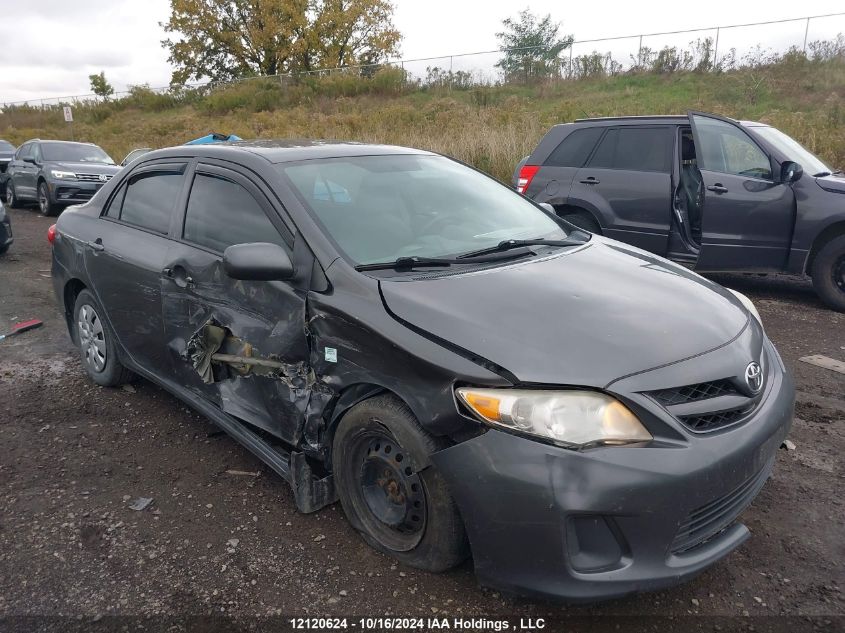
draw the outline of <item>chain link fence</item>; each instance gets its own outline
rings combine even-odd
[[[380,69],[387,67],[401,69],[407,82],[430,87],[462,88],[511,82],[522,83],[539,80],[568,80],[589,77],[611,76],[629,72],[650,72],[667,73],[683,71],[717,72],[769,63],[787,54],[802,54],[812,58],[828,58],[845,55],[845,12],[759,22],[580,40],[576,40],[558,57],[550,59],[535,48],[486,51],[404,60],[393,60],[380,64],[317,70],[302,73],[268,76],[252,76],[225,82],[206,81],[176,86],[151,87],[147,85],[130,87],[108,97],[113,100],[136,95],[140,92],[179,96],[191,90],[204,94],[219,88],[251,80],[274,80],[286,85],[303,78],[348,75],[359,77],[374,77]],[[103,100],[92,93],[2,103],[2,107],[45,108],[96,102]],[[499,66],[505,54],[519,60],[518,70],[505,73]]]

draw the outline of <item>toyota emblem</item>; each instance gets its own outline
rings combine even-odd
[[[748,387],[753,394],[759,393],[763,385],[763,374],[761,366],[756,362],[750,362],[745,369],[745,380]]]

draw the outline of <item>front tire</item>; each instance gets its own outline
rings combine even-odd
[[[103,311],[90,291],[82,290],[77,297],[74,307],[74,339],[78,346],[83,367],[90,378],[96,383],[103,386],[117,386],[130,382],[133,377],[132,372],[124,367],[119,360],[114,336],[106,323],[102,318]]]
[[[13,184],[10,178],[6,184],[6,203],[9,208],[15,208],[18,206],[19,202],[16,197]]]
[[[352,525],[372,547],[410,566],[432,572],[444,571],[458,564],[467,557],[469,550],[466,534],[456,506],[441,475],[428,462],[428,455],[446,445],[423,430],[406,405],[394,397],[384,394],[358,404],[345,414],[337,428],[333,443],[333,461],[336,487],[346,516]]]
[[[841,235],[826,243],[815,256],[811,272],[814,289],[823,302],[835,310],[845,313],[845,235]]]
[[[38,190],[38,205],[41,215],[48,217],[56,215],[60,212],[61,208],[53,202],[51,201],[48,184],[43,181],[39,183]]]

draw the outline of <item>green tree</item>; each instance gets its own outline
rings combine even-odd
[[[98,74],[93,74],[89,75],[91,90],[94,94],[103,98],[104,99],[108,99],[114,92],[112,85],[107,81],[103,70]]]
[[[250,75],[270,75],[379,62],[396,53],[401,36],[392,23],[393,6],[391,0],[171,0],[171,16],[162,28],[175,36],[161,42],[169,51],[169,60],[175,67],[170,83],[179,85],[193,79],[227,80]]]
[[[496,34],[503,57],[496,65],[503,70],[506,81],[519,81],[530,82],[560,75],[560,53],[571,46],[574,40],[573,35],[559,36],[560,24],[552,21],[549,14],[540,19],[527,9],[519,13],[516,19],[508,18],[503,21],[504,30]]]

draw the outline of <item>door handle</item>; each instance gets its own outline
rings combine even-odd
[[[593,185],[594,184],[599,184],[600,182],[599,180],[592,176],[580,181],[580,183],[585,184]]]
[[[87,246],[91,248],[92,250],[100,252],[105,250],[104,246],[101,238],[97,238],[95,241],[91,241],[87,242]]]
[[[720,194],[727,193],[729,190],[720,183],[715,184],[707,187],[707,190]]]

